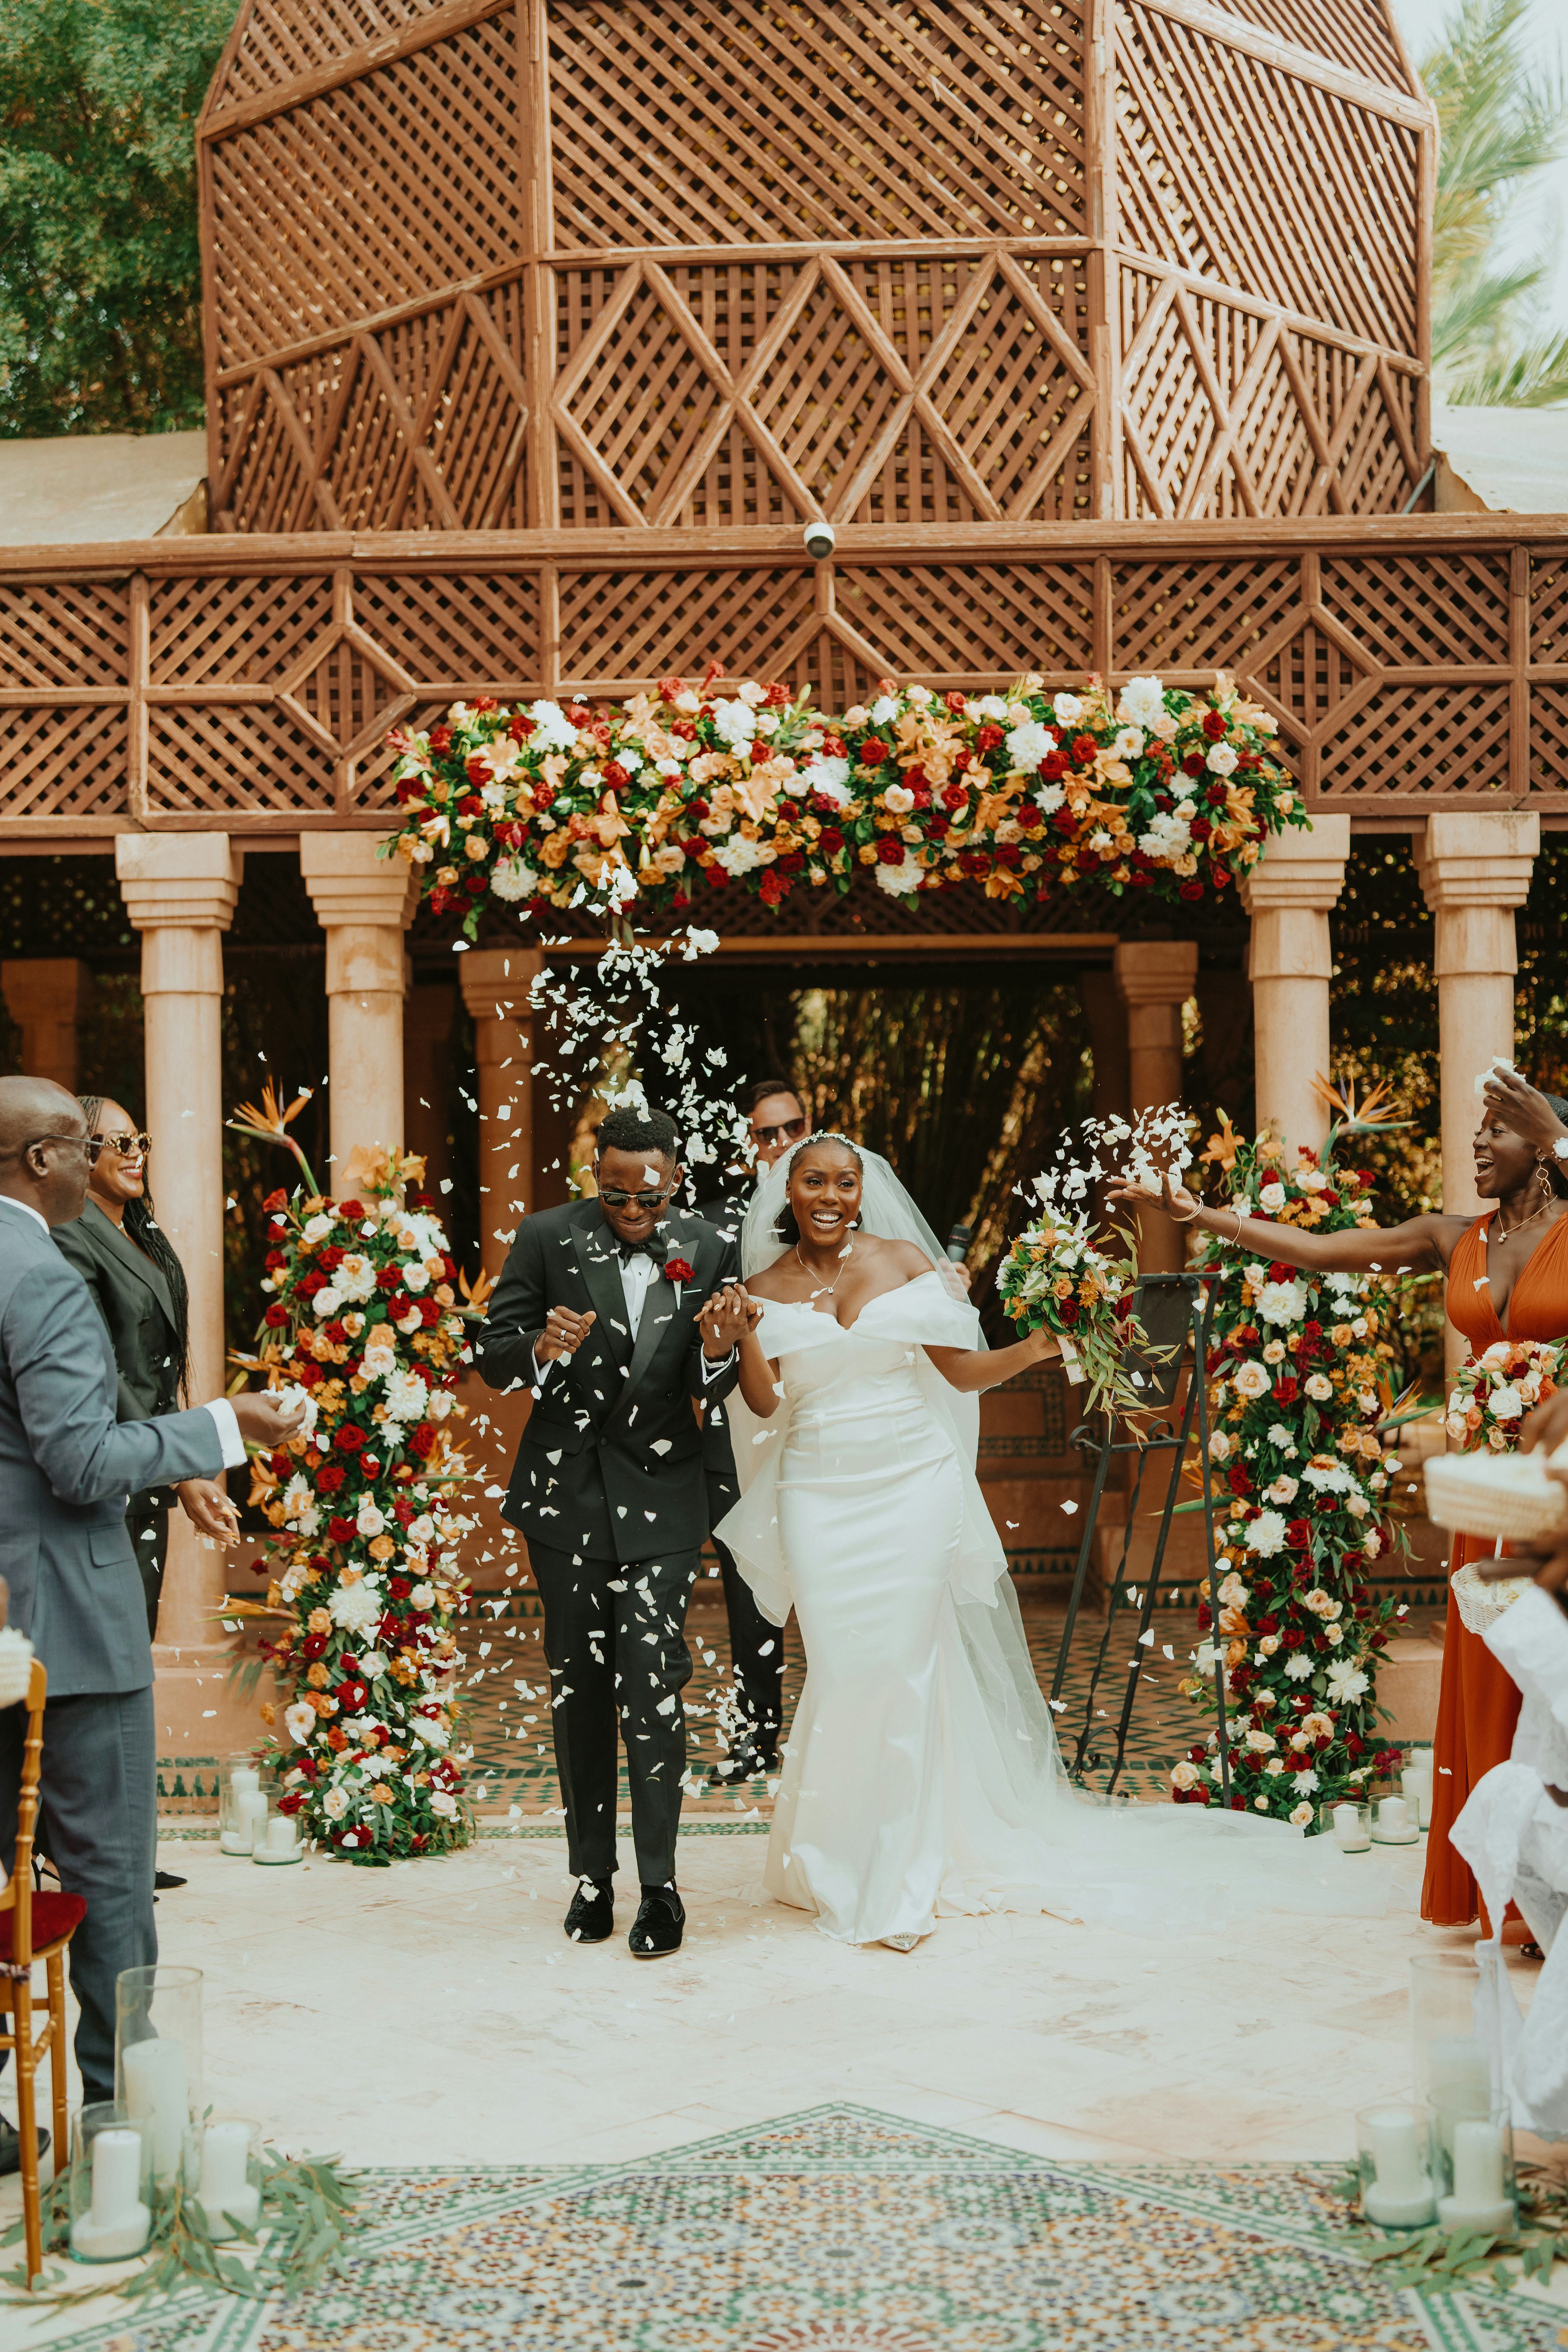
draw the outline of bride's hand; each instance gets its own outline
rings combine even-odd
[[[1183,1184],[1173,1185],[1167,1171],[1163,1175],[1158,1188],[1143,1181],[1128,1178],[1120,1179],[1108,1189],[1107,1199],[1110,1203],[1132,1207],[1145,1206],[1162,1209],[1180,1224],[1193,1222],[1200,1213],[1202,1202]]]
[[[1028,1338],[1033,1349],[1034,1360],[1039,1361],[1048,1360],[1060,1356],[1061,1343],[1058,1336],[1044,1326],[1039,1326]]]

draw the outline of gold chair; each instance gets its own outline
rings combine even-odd
[[[34,1660],[26,1701],[27,1728],[22,1764],[13,1872],[0,1891],[0,2020],[10,2019],[10,2032],[0,2033],[0,2051],[15,2053],[22,2194],[28,2277],[35,2280],[42,2270],[42,2238],[36,2086],[37,2075],[46,2052],[51,2059],[53,2149],[57,2171],[65,2165],[67,2144],[64,1954],[88,1907],[80,1895],[33,1891],[32,1853],[41,1768],[47,1676],[44,1665]],[[41,1961],[46,1966],[46,1998],[37,2000],[32,1994],[33,1969]],[[47,2011],[42,2031],[35,2033],[34,2011]]]

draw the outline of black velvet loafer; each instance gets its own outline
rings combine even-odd
[[[614,1933],[613,1893],[610,1882],[579,1881],[564,1921],[564,1932],[574,1943],[595,1944],[607,1940]]]
[[[681,1946],[685,1918],[684,1907],[674,1886],[652,1891],[645,1890],[628,1940],[633,1956],[643,1959],[676,1952]]]

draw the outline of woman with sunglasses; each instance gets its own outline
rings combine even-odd
[[[178,1412],[188,1372],[188,1291],[181,1262],[155,1219],[146,1181],[150,1139],[111,1098],[79,1097],[99,1149],[89,1175],[87,1202],[80,1219],[52,1228],[56,1244],[87,1283],[108,1329],[119,1376],[117,1419],[125,1423]],[[132,1496],[126,1517],[145,1589],[150,1633],[154,1633],[168,1542],[169,1490],[155,1490]],[[216,1482],[197,1477],[172,1489],[198,1532],[220,1541],[234,1541],[238,1532],[235,1507]]]

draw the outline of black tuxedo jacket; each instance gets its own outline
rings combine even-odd
[[[738,1379],[738,1358],[704,1386],[699,1315],[707,1299],[738,1269],[735,1247],[700,1219],[672,1211],[654,1238],[666,1255],[684,1255],[695,1276],[679,1288],[661,1277],[649,1286],[635,1347],[628,1328],[617,1242],[595,1199],[527,1216],[520,1227],[475,1348],[476,1369],[494,1389],[533,1384],[532,1354],[552,1305],[597,1315],[588,1340],[568,1364],[554,1363],[534,1404],[514,1467],[502,1515],[533,1541],[552,1550],[628,1563],[700,1547],[710,1527],[701,1440],[691,1399],[715,1403]]]

